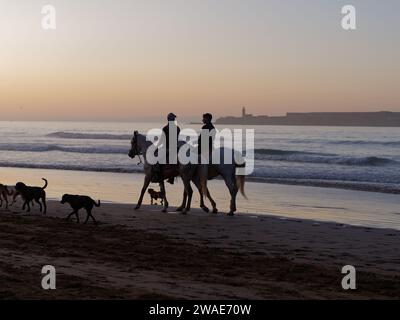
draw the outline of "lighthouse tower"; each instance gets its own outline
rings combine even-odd
[[[242,118],[245,118],[246,116],[246,109],[244,106],[242,109]]]

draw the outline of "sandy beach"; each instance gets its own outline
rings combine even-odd
[[[49,201],[48,215],[44,217],[38,211],[37,205],[30,215],[20,211],[20,203],[13,206],[10,211],[0,208],[0,251],[1,299],[229,299],[379,299],[400,297],[400,260],[399,253],[400,231],[351,226],[343,224],[245,214],[231,217],[203,213],[195,209],[187,217],[172,211],[163,214],[157,206],[145,206],[139,211],[133,211],[133,205],[119,204],[104,204],[95,210],[95,216],[101,223],[84,225],[63,219],[71,210],[55,201]],[[53,265],[57,271],[57,289],[53,291],[41,290],[41,267],[48,264]],[[344,291],[341,287],[343,265],[355,265],[357,272],[357,291]]]
[[[2,45],[0,64],[0,195],[4,200],[0,209],[0,302],[12,305],[11,311],[29,310],[15,305],[13,300],[53,300],[58,314],[66,310],[81,314],[59,301],[104,300],[124,300],[134,318],[174,318],[213,316],[242,319],[273,314],[265,300],[273,300],[280,315],[287,310],[299,313],[299,307],[287,308],[276,300],[329,300],[324,312],[348,313],[343,307],[330,306],[332,300],[363,300],[369,306],[372,300],[400,300],[400,70],[399,63],[400,0],[356,0],[346,4],[342,1],[159,1],[131,0],[74,1],[0,0],[0,25]],[[242,308],[225,310],[225,300],[233,300],[237,308],[244,301],[261,301],[262,308],[246,312]],[[214,300],[200,313],[182,307],[194,300]],[[81,206],[96,218],[85,224],[87,212],[81,209],[79,219],[67,219]],[[153,310],[162,300],[172,305],[161,312]],[[131,304],[141,305],[144,299],[151,308],[130,309]],[[24,205],[36,202],[29,213],[22,209]],[[47,304],[39,309],[41,314],[50,313]],[[110,307],[111,318],[120,309]],[[46,202],[47,214],[38,211]],[[188,214],[177,213],[176,209],[189,210]],[[317,313],[311,304],[307,314]],[[57,287],[46,288],[46,281]],[[14,204],[5,209],[5,201]]]

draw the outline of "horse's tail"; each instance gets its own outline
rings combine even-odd
[[[245,193],[244,187],[245,185],[245,175],[241,174],[236,174],[235,179],[236,177],[236,184],[237,188],[241,193],[246,200],[248,199]],[[237,168],[244,168],[246,167],[246,163],[241,154],[237,154],[235,155],[239,157],[237,158],[235,158],[235,162],[234,163],[235,167],[235,171]]]
[[[243,175],[236,175],[236,185],[238,189],[246,200],[248,199],[245,193],[245,188],[244,190],[245,184],[245,176]]]

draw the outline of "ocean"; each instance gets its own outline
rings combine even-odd
[[[246,191],[249,201],[238,195],[238,211],[251,217],[255,214],[278,216],[284,219],[307,219],[333,222],[348,225],[400,229],[400,128],[299,127],[256,126],[246,128],[255,130],[255,169],[252,175],[246,179]],[[143,181],[142,167],[137,159],[129,159],[130,140],[134,130],[145,132],[151,128],[160,128],[162,123],[144,123],[12,122],[0,122],[0,183],[13,185],[19,180],[31,185],[43,185],[42,177],[49,179],[49,186],[46,190],[49,198],[59,200],[63,193],[83,194],[108,202],[128,203],[134,205],[137,201]],[[229,193],[221,180],[214,180],[208,184],[221,212],[227,212],[229,205]],[[183,184],[178,180],[173,186],[167,184],[167,193],[171,206],[179,205],[182,198]],[[192,208],[198,207],[199,197],[195,191]],[[182,128],[197,127],[197,125],[180,124]],[[150,203],[147,194],[144,203]]]
[[[255,129],[255,169],[249,179],[261,182],[340,188],[391,193],[400,193],[400,128],[301,127],[283,126],[255,126],[239,128]],[[85,123],[71,122],[0,122],[0,167],[32,168],[125,173],[142,172],[142,167],[135,164],[139,161],[130,159],[127,155],[134,129],[145,133],[149,129],[162,127],[163,123],[118,123],[90,122]],[[191,128],[198,129],[198,125],[181,124],[181,128]]]

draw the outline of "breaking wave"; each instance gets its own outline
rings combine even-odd
[[[278,161],[305,163],[307,163],[341,165],[354,166],[382,166],[399,164],[394,160],[382,157],[368,156],[370,157],[361,157],[341,156],[332,154],[305,152],[299,151],[272,149],[255,149],[255,157],[257,160]],[[127,155],[129,151],[129,145],[125,146],[106,145],[100,146],[71,146],[48,144],[29,144],[24,143],[20,144],[0,144],[0,150],[3,151],[28,152],[59,152],[85,154]]]
[[[373,141],[359,140],[340,140],[336,141],[332,141],[326,142],[330,144],[343,145],[364,145],[383,146],[400,146],[400,141],[377,141],[371,140]]]
[[[31,152],[46,152],[57,151],[69,153],[95,154],[127,154],[129,150],[129,146],[125,147],[113,146],[86,147],[64,146],[45,144],[0,144],[0,150],[3,151]]]
[[[132,162],[132,166],[128,168],[126,167],[116,167],[118,166],[113,167],[109,166],[105,167],[98,167],[86,165],[76,165],[70,164],[66,165],[62,164],[46,164],[24,163],[14,163],[5,161],[0,162],[0,167],[17,168],[43,169],[56,170],[80,171],[101,172],[126,173],[142,173],[144,169],[140,166],[135,166]]]
[[[133,135],[125,134],[105,134],[89,133],[85,133],[63,132],[55,132],[53,133],[47,134],[47,138],[48,137],[63,139],[83,139],[110,140],[129,140],[131,139]]]
[[[283,150],[265,149],[257,149],[255,152],[255,156],[258,160],[281,161],[305,163],[330,164],[337,165],[360,166],[381,166],[398,164],[397,161],[387,158],[371,156],[365,157],[358,157],[342,156],[330,154]]]

